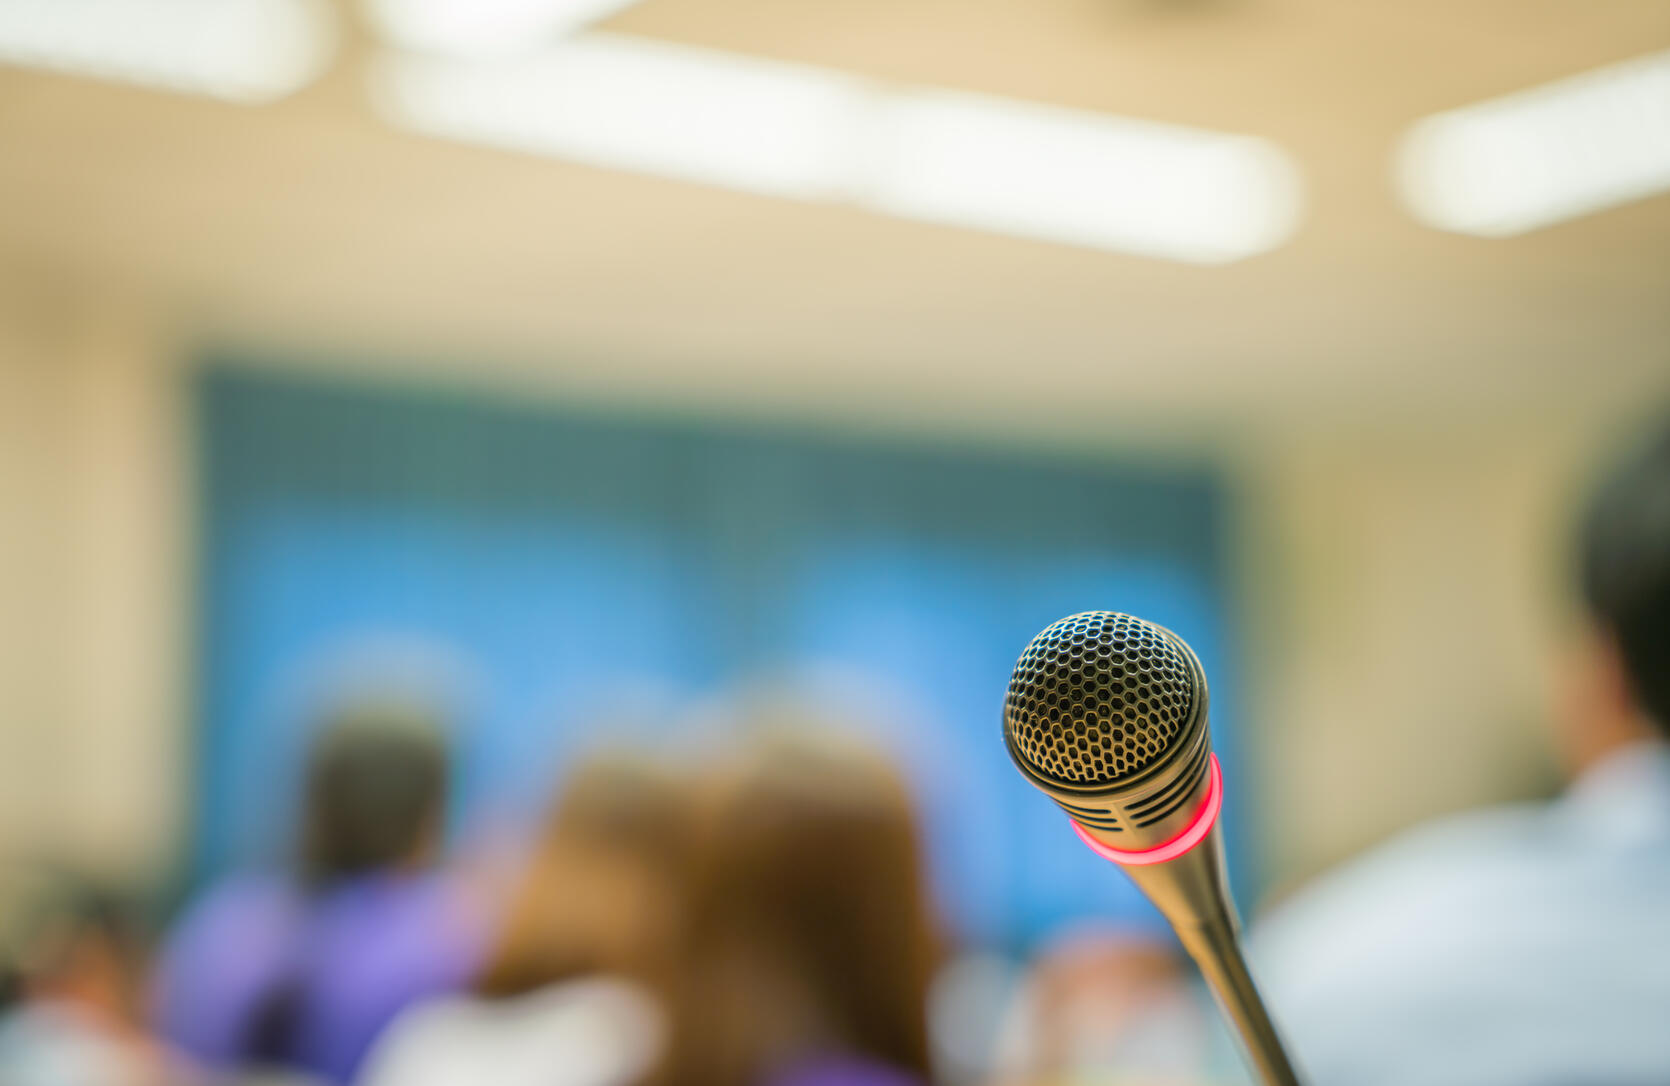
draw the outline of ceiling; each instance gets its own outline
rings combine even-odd
[[[537,380],[559,390],[721,409],[1006,429],[1039,435],[1186,434],[1420,418],[1442,426],[1573,409],[1609,411],[1670,387],[1670,196],[1661,196],[1512,239],[1450,237],[1418,225],[1395,201],[1388,162],[1401,132],[1418,117],[1670,45],[1670,9],[1660,0],[1026,0],[648,0],[607,23],[612,30],[848,69],[885,80],[938,85],[1264,136],[1284,146],[1303,169],[1311,206],[1297,236],[1277,251],[1220,268],[1181,265],[889,219],[849,207],[800,204],[424,139],[390,129],[371,113],[361,84],[372,43],[357,29],[324,80],[273,106],[240,106],[14,69],[0,69],[0,259],[31,274],[143,295],[198,337],[357,357],[365,365]]]

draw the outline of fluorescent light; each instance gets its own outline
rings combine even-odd
[[[1218,263],[1239,259],[1277,246],[1297,225],[1301,203],[1297,172],[1279,148],[1255,138],[960,93],[926,90],[893,95],[880,115],[879,169],[863,202],[896,215],[1058,242],[1191,262]]]
[[[1399,149],[1398,177],[1404,198],[1418,218],[1439,229],[1485,236],[1507,236],[1522,233],[1670,189],[1670,52],[1662,52],[1426,118],[1414,126]]]
[[[587,32],[530,55],[489,63],[390,53],[373,67],[374,102],[393,123],[427,134],[789,198],[851,203],[899,217],[1174,260],[1209,263],[1232,261],[1277,246],[1291,233],[1299,219],[1301,196],[1296,170],[1278,148],[1254,138],[946,91],[891,89],[845,73],[603,33]]]
[[[382,37],[403,48],[427,52],[472,55],[500,54],[531,49],[630,7],[637,0],[364,0],[367,12]]]
[[[863,83],[841,73],[608,34],[586,34],[563,41],[537,55],[488,64],[411,56],[389,55],[373,69],[374,101],[397,123],[429,134],[561,157],[581,162],[802,199],[827,199],[846,176],[855,111],[865,99]]]
[[[271,101],[307,85],[323,70],[334,49],[334,23],[317,0],[43,0],[0,0],[0,62],[43,68],[243,102]]]

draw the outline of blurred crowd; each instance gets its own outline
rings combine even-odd
[[[990,971],[946,968],[956,957],[924,880],[918,829],[905,779],[884,754],[846,734],[764,724],[725,752],[678,766],[660,752],[623,746],[596,750],[567,771],[542,828],[515,865],[441,859],[450,761],[443,723],[408,707],[354,706],[321,723],[310,754],[290,865],[223,877],[189,901],[160,938],[148,941],[143,916],[66,876],[37,871],[7,934],[7,1010],[0,1026],[0,1062],[7,1086],[349,1086],[904,1086],[960,1077],[1031,1077],[1100,1049],[1112,1066],[1153,1070],[1146,1082],[1192,1082],[1204,1018],[1171,949],[1146,935],[1077,932],[1040,956],[1034,977],[993,987]]]

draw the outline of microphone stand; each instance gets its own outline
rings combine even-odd
[[[1263,1086],[1301,1086],[1248,969],[1238,938],[1239,924],[1229,897],[1221,834],[1215,825],[1203,841],[1176,858],[1154,865],[1120,865],[1171,924],[1184,947],[1202,973],[1219,1006],[1238,1034],[1244,1051]]]

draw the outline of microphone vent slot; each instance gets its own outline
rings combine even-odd
[[[1086,612],[1057,621],[1033,639],[1015,667],[1005,701],[1005,727],[1012,749],[1038,772],[1062,781],[1091,786],[1113,785],[1143,771],[1172,750],[1190,716],[1195,694],[1195,670],[1173,637],[1162,628],[1129,615],[1113,612]]]

